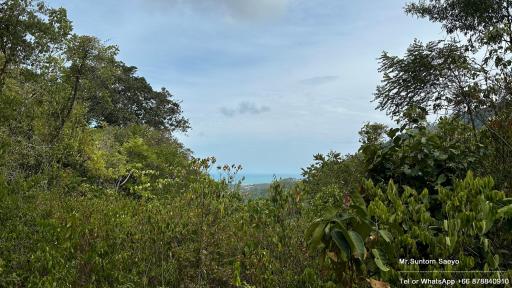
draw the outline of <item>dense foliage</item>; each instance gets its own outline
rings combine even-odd
[[[361,145],[358,153],[343,156],[336,152],[314,155],[312,165],[303,169],[303,181],[276,181],[258,193],[266,197],[246,197],[247,190],[235,181],[238,165],[218,165],[214,157],[198,159],[174,137],[176,132],[189,130],[189,124],[182,114],[180,104],[165,87],[155,91],[136,69],[116,59],[118,49],[92,36],[73,34],[72,24],[67,18],[65,9],[49,8],[44,2],[29,0],[0,1],[0,287],[382,287],[399,286],[403,271],[437,270],[433,275],[451,277],[451,270],[483,270],[500,279],[512,277],[512,112],[511,93],[512,9],[507,1],[424,0],[406,5],[406,12],[441,23],[448,36],[445,40],[423,44],[416,40],[401,58],[384,53],[380,60],[383,79],[376,92],[377,108],[387,111],[398,123],[398,128],[367,122],[359,132]],[[401,263],[400,258],[459,260],[456,265]],[[215,166],[224,177],[217,181],[209,176]],[[428,122],[442,110],[446,116]]]
[[[454,119],[448,118],[441,118],[438,122],[430,125],[425,122],[419,122],[410,127],[393,128],[386,131],[387,140],[376,143],[367,143],[362,145],[360,151],[364,155],[367,175],[372,179],[381,182],[386,182],[391,179],[400,185],[406,185],[418,189],[429,188],[432,192],[437,185],[451,186],[453,180],[463,178],[468,170],[478,170],[478,161],[483,161],[487,155],[485,147],[473,138],[470,127]]]

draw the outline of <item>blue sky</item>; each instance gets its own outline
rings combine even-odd
[[[176,136],[199,157],[216,156],[220,162],[242,164],[246,173],[270,173],[299,174],[301,168],[310,164],[314,154],[334,150],[344,153],[354,153],[358,147],[358,130],[366,121],[392,123],[384,113],[374,110],[375,104],[370,102],[379,79],[377,58],[383,50],[401,55],[414,38],[426,41],[443,38],[439,26],[402,13],[405,1],[282,0],[93,0],[50,0],[49,5],[66,7],[77,33],[97,36],[108,44],[115,44],[120,46],[120,59],[139,68],[139,72],[157,89],[165,85],[182,103],[185,115],[191,120],[192,130],[185,135]]]

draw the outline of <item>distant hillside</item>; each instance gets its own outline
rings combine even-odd
[[[241,193],[248,199],[252,199],[263,198],[268,196],[268,193],[271,183],[261,183],[259,184],[250,184],[242,185],[241,188]],[[286,188],[291,188],[300,179],[292,178],[286,178],[277,180],[280,183]]]

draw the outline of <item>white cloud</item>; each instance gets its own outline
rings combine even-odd
[[[234,108],[222,107],[221,106],[220,111],[224,116],[228,117],[232,117],[238,114],[249,114],[256,115],[270,111],[270,107],[264,105],[262,106],[258,106],[254,103],[245,101],[239,103],[238,107]]]
[[[305,79],[300,80],[301,85],[302,84],[314,86],[326,84],[337,80],[340,78],[337,76],[330,75],[326,76],[323,76],[313,77]]]
[[[239,20],[255,20],[278,16],[282,14],[290,4],[291,0],[151,0],[145,3],[150,2],[168,7],[172,7],[181,6],[207,13],[211,13],[212,11],[224,13],[229,18]]]

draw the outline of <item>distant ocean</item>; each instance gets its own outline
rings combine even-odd
[[[237,175],[236,179],[239,180],[243,177],[245,177],[242,183],[244,185],[260,184],[267,183],[271,183],[274,179],[274,178],[278,180],[287,178],[302,179],[302,176],[299,174],[295,174],[277,173],[273,174],[255,173],[245,173],[243,174]],[[217,173],[212,173],[211,176],[215,179],[219,179],[219,174]]]

